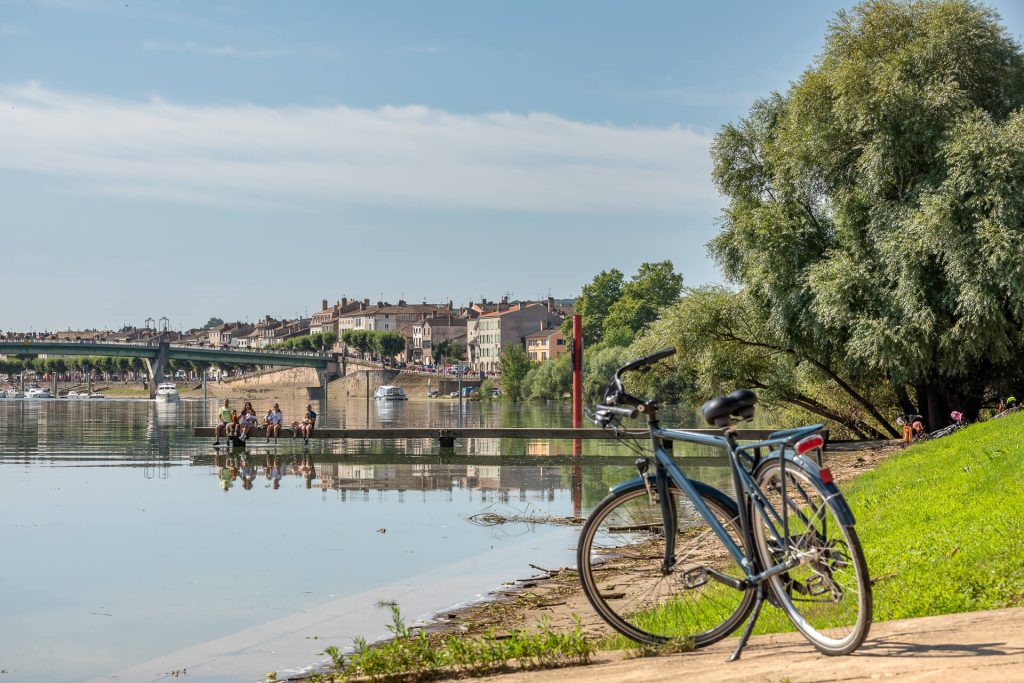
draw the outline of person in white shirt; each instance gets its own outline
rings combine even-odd
[[[283,414],[279,406],[276,402],[268,416],[267,439],[268,443],[272,435],[276,443],[283,423]]]

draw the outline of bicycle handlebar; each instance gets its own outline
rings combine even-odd
[[[616,373],[617,376],[623,373],[637,369],[642,367],[649,366],[676,353],[676,347],[668,347],[649,355],[632,361],[621,367]]]
[[[639,412],[637,408],[628,408],[599,404],[594,408],[598,414],[602,413],[618,415],[630,418],[635,418]]]

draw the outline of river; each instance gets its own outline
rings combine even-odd
[[[251,444],[247,458],[258,474],[249,488],[239,479],[222,488],[210,440],[192,437],[191,427],[211,424],[216,403],[187,400],[168,405],[142,400],[0,400],[0,541],[4,590],[0,594],[0,681],[160,680],[184,668],[191,681],[256,681],[268,671],[294,671],[319,663],[327,645],[349,646],[354,637],[382,638],[389,613],[379,603],[395,600],[410,622],[487,594],[507,581],[532,575],[531,566],[571,566],[578,528],[543,524],[482,525],[479,513],[526,516],[584,515],[606,494],[608,485],[633,476],[631,449],[615,442],[584,441],[584,458],[573,460],[570,442],[471,439],[457,443],[454,454],[440,454],[436,442],[424,440],[330,442],[281,439],[279,445]],[[447,399],[377,402],[331,400],[324,424],[331,426],[569,426],[568,406],[553,404],[459,403]],[[724,463],[704,453],[677,450],[677,455],[695,455],[687,471],[704,480],[721,481]],[[667,411],[663,418],[672,426],[697,426],[695,415]],[[263,472],[270,458],[285,472],[278,487]],[[287,421],[300,414],[305,404],[282,402]]]

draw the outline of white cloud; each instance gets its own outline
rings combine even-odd
[[[687,128],[633,128],[573,121],[547,113],[462,115],[420,106],[362,109],[343,106],[273,108],[251,105],[217,106],[178,105],[160,100],[126,101],[56,91],[34,84],[0,86],[0,168],[52,176],[68,190],[189,203],[212,203],[241,207],[259,205],[301,206],[310,201],[546,212],[689,212],[717,207],[718,197],[710,182],[709,137]]]

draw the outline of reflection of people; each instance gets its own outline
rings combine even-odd
[[[219,422],[215,427],[215,440],[214,445],[218,445],[220,443],[219,439],[222,432],[226,435],[232,412],[229,405],[229,399],[225,399],[223,405],[218,411],[217,415]]]
[[[283,414],[278,403],[274,403],[272,411],[268,413],[267,441],[269,441],[272,435],[276,443],[280,432],[283,421]]]
[[[312,482],[316,477],[315,467],[309,455],[305,455],[303,459],[301,466],[299,467],[299,471],[302,475],[305,481],[305,487],[311,490]]]
[[[277,462],[276,457],[272,458],[268,456],[265,470],[267,478],[271,480],[273,489],[275,490],[279,489],[282,476],[282,472],[281,468]]]
[[[243,458],[240,471],[240,475],[242,479],[244,490],[251,490],[253,487],[253,483],[255,476],[254,468]]]
[[[215,454],[214,459],[215,467],[219,467],[218,478],[220,488],[226,492],[232,487],[232,478],[231,471],[228,466],[226,458],[223,466],[219,465],[219,456]]]

